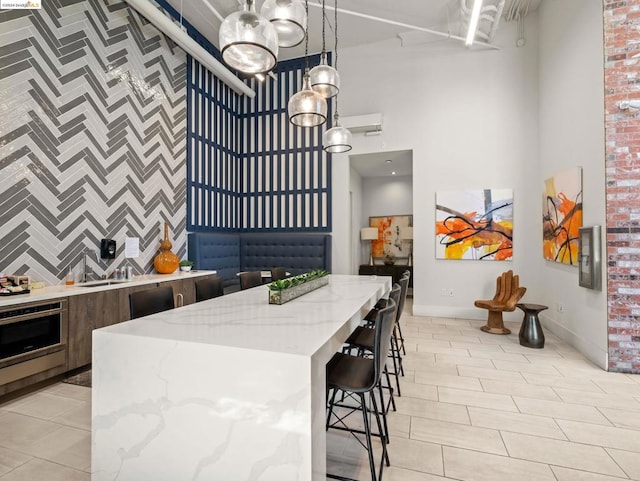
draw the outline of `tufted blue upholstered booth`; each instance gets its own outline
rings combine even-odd
[[[273,267],[283,267],[294,275],[316,269],[331,270],[331,236],[327,234],[275,233],[220,233],[200,232],[188,234],[188,257],[195,262],[195,268],[203,270],[217,270],[219,276],[223,279],[225,288],[239,283],[236,273],[240,271],[269,270]]]

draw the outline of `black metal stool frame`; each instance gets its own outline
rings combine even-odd
[[[375,326],[375,337],[373,353],[373,359],[363,358],[337,352],[327,366],[327,389],[333,391],[329,402],[326,427],[348,431],[367,449],[372,481],[381,481],[384,465],[390,465],[387,447],[388,434],[384,429],[380,418],[380,414],[374,392],[380,381],[389,352],[395,318],[396,304],[391,298],[387,307],[379,311]],[[349,409],[348,415],[359,409],[362,413],[365,431],[348,427],[344,421],[346,416],[339,417],[333,413],[333,407],[341,407]],[[376,477],[376,464],[374,459],[372,437],[381,437],[382,455],[380,462],[379,473]],[[338,390],[353,399],[357,399],[359,406],[339,404],[334,401]],[[375,417],[379,433],[372,432],[369,419],[372,413]],[[356,434],[365,434],[366,445],[360,440]],[[371,410],[367,406],[365,396],[368,392],[371,405]],[[330,475],[326,476],[335,479],[349,479]],[[332,415],[337,418],[334,424],[330,423]]]

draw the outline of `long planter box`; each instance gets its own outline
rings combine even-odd
[[[327,276],[315,279],[314,279],[303,284],[279,291],[275,291],[269,290],[269,304],[274,304],[281,305],[294,299],[328,284],[329,278]]]

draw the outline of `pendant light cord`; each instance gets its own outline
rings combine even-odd
[[[308,15],[308,0],[305,0],[306,21],[305,38],[305,75],[307,75],[309,70],[308,49],[309,24]]]
[[[338,66],[338,15],[337,0],[334,0],[334,32],[335,36],[334,49],[334,68],[337,72]],[[334,119],[337,120],[338,116],[338,99],[339,95],[335,95],[335,107]],[[325,1],[323,0],[323,5]],[[324,14],[323,19],[324,21]]]
[[[322,0],[322,53],[324,56],[326,51],[325,44],[325,0]]]

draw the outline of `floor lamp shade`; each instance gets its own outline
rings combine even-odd
[[[366,228],[361,228],[360,233],[361,240],[377,240],[379,236],[378,229],[377,227],[364,227]]]
[[[378,227],[364,227],[366,228],[361,228],[360,233],[361,240],[365,241],[369,241],[378,240],[379,236]],[[372,249],[371,251],[370,249],[369,265],[373,265]]]
[[[401,240],[405,241],[409,241],[410,244],[409,249],[409,254],[408,258],[407,265],[412,265],[412,251],[413,231],[413,227],[409,226],[410,227],[401,227],[399,235]]]
[[[413,238],[413,227],[401,227],[400,230],[400,239],[403,240],[412,240]]]

